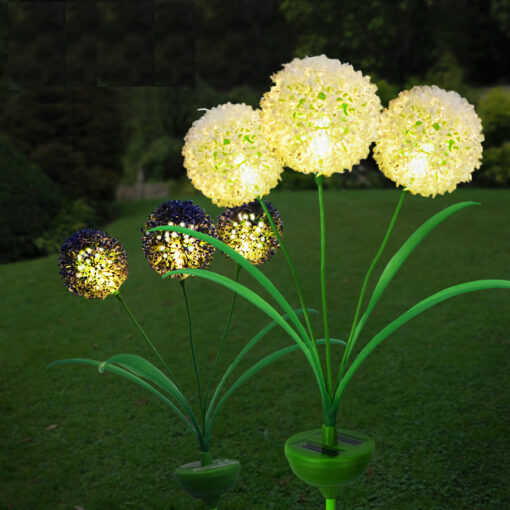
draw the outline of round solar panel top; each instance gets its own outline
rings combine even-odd
[[[230,490],[236,482],[239,476],[240,470],[240,464],[237,460],[229,459],[217,459],[212,461],[209,465],[202,466],[200,462],[192,462],[184,465],[176,469],[175,475],[179,484],[183,490],[194,498],[201,499],[208,507],[213,508],[217,506],[218,501],[222,495]]]
[[[341,487],[354,481],[364,473],[374,453],[375,447],[374,441],[367,435],[357,432],[344,429],[338,429],[336,445],[323,445],[321,428],[296,434],[286,441],[285,448],[285,454],[294,473],[307,484],[318,488],[327,499],[333,499],[337,497]]]

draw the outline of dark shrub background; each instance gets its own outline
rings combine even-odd
[[[118,183],[179,181],[185,177],[181,153],[184,135],[201,110],[226,102],[244,102],[256,107],[262,94],[271,86],[270,75],[293,58],[325,53],[369,74],[376,83],[384,106],[403,89],[418,84],[434,84],[460,93],[473,103],[482,119],[486,136],[484,164],[474,175],[474,186],[509,186],[510,90],[508,48],[510,44],[510,0],[387,0],[342,0],[197,0],[126,2],[0,2],[0,57],[5,62],[0,75],[0,134],[33,164],[15,172],[34,172],[36,167],[50,179],[65,200],[47,212],[54,219],[35,252],[30,242],[14,258],[32,256],[54,250],[72,225],[100,226],[115,216],[114,200]],[[330,188],[393,187],[380,173],[370,157],[354,173],[334,176],[327,184]],[[310,186],[311,181],[288,171],[281,188],[302,189]],[[8,231],[6,203],[2,203],[1,228]]]

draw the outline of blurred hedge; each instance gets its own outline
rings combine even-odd
[[[474,179],[482,185],[495,186],[510,186],[510,88],[495,87],[481,96],[478,102],[477,111],[482,120],[483,129],[485,137],[482,168],[474,174]]]
[[[35,245],[40,251],[43,254],[53,253],[58,251],[66,239],[73,233],[78,230],[95,225],[97,221],[94,211],[83,199],[78,199],[73,201],[66,200],[61,209],[48,226],[35,241]]]
[[[121,155],[124,149],[124,132],[121,114],[119,94],[113,89],[69,88],[50,87],[13,93],[2,109],[0,132],[5,133],[11,143],[15,146],[40,168],[57,186],[63,195],[72,200],[82,199],[94,210],[99,220],[104,221],[110,217],[111,205],[115,198],[115,192],[122,174]]]
[[[49,178],[4,138],[0,138],[0,177],[1,181],[0,192],[0,262],[8,262],[36,256],[44,252],[37,245],[36,241],[49,227],[62,208],[63,199],[56,184],[52,182]]]
[[[510,88],[497,87],[490,90],[479,99],[477,110],[480,117],[481,117],[485,136],[485,147],[492,147],[499,146],[506,141],[510,141]]]
[[[498,147],[493,147],[485,150],[482,168],[481,167],[479,180],[482,184],[486,184],[492,186],[510,186],[510,140]]]

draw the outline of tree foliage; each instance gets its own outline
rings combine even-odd
[[[63,201],[62,197],[56,185],[18,150],[4,138],[0,138],[0,212],[0,262],[8,262],[36,256],[42,253],[36,243],[37,238],[50,226],[54,217],[60,211]]]
[[[223,91],[248,84],[253,88],[263,90],[269,83],[269,76],[280,68],[282,63],[288,61],[292,55],[294,42],[294,33],[293,26],[287,23],[280,9],[281,0],[266,0],[262,1],[246,0],[196,0],[197,23],[196,58],[196,66],[197,76],[214,88]]]
[[[489,91],[480,98],[477,111],[482,120],[484,128],[485,140],[485,147],[491,147],[500,145],[506,141],[510,141],[510,89],[501,87],[497,87]]]
[[[509,85],[510,0],[319,0],[202,0],[174,2],[131,2],[129,6],[112,3],[67,2],[65,6],[0,1],[0,59],[9,65],[0,68],[0,81],[12,88],[0,88],[0,132],[34,164],[21,167],[39,168],[68,200],[56,217],[69,226],[71,213],[91,221],[90,207],[98,220],[106,217],[119,180],[134,181],[141,172],[147,180],[170,180],[184,174],[181,151],[184,135],[203,110],[228,101],[247,103],[257,108],[261,96],[271,85],[270,75],[294,57],[325,53],[371,75],[385,106],[401,90],[417,84],[436,84],[444,88],[456,90],[475,104],[484,124],[486,153],[483,168],[474,174],[475,181],[491,185],[510,184],[507,177],[510,110],[508,89],[486,90],[496,84]],[[370,158],[356,174],[330,181],[333,187],[385,185]],[[54,223],[40,243],[46,247],[52,245],[60,227]],[[288,186],[304,186],[300,180],[289,177]],[[64,29],[66,45],[59,48]]]
[[[115,91],[107,89],[67,88],[43,88],[23,91],[12,94],[9,101],[5,104],[1,120],[3,132],[7,134],[10,140],[54,182],[65,196],[72,199],[83,198],[94,208],[100,217],[106,217],[109,204],[113,201],[122,170],[119,158],[123,149],[123,129]]]
[[[510,186],[510,141],[507,141],[500,146],[488,148],[484,152],[484,156],[483,165],[480,171],[479,181],[490,186]]]
[[[460,62],[468,81],[476,83],[492,83],[508,77],[509,67],[507,52],[509,42],[507,0],[492,1],[478,0],[467,2],[460,0],[366,0],[362,2],[355,0],[325,0],[318,2],[311,0],[283,0],[282,9],[288,22],[293,27],[297,37],[296,53],[301,56],[322,53],[347,61],[366,72],[403,85],[410,76],[423,77],[448,52]]]

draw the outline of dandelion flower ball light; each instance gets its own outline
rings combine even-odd
[[[374,150],[374,157],[381,171],[398,185],[402,185],[412,193],[427,197],[454,191],[458,183],[470,181],[474,170],[480,167],[481,161],[483,136],[481,122],[472,105],[454,91],[446,91],[434,86],[419,86],[407,91],[401,92],[397,98],[391,101],[388,107],[382,114],[377,141]]]
[[[195,187],[212,200],[216,205],[224,207],[238,206],[267,194],[277,185],[283,170],[281,161],[272,154],[262,133],[260,118],[260,112],[244,104],[234,104],[228,103],[211,109],[193,124],[186,135],[183,149],[184,161],[188,176]]]
[[[189,201],[172,200],[162,203],[152,212],[145,224],[145,230],[143,229],[142,245],[145,256],[152,269],[162,275],[178,269],[202,269],[208,266],[212,259],[214,251],[213,246],[192,236],[172,231],[164,231],[148,232],[150,229],[161,226],[171,225],[183,227],[213,236],[216,236],[214,224],[209,216],[198,206]],[[182,280],[189,276],[184,274],[175,274],[170,276]]]
[[[91,229],[84,229],[76,232],[61,246],[59,260],[60,272],[66,286],[70,292],[88,299],[104,299],[118,290],[127,277],[127,254],[117,239],[102,231]]]
[[[257,200],[238,207],[227,208],[217,221],[217,227],[218,238],[255,265],[259,265],[269,261],[279,247],[279,243],[266,216],[262,207]],[[267,202],[264,202],[280,235],[282,234],[282,222],[278,211]]]
[[[294,60],[272,76],[275,85],[264,95],[261,104],[264,134],[277,155],[283,159],[285,165],[299,172],[330,176],[336,172],[349,171],[369,154],[369,148],[376,135],[378,122],[382,107],[374,84],[370,83],[370,78],[357,71],[350,65],[322,55]]]

